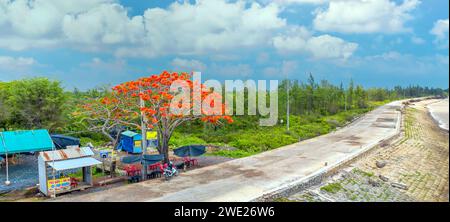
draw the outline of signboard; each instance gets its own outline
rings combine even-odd
[[[154,140],[147,140],[148,142],[147,146],[150,147],[157,147],[158,145],[158,140],[156,139],[152,139]]]
[[[71,188],[70,185],[70,178],[68,177],[66,178],[64,178],[52,180],[48,180],[48,190],[51,192],[55,190],[56,188],[56,191],[65,190],[67,190]]]
[[[145,139],[150,140],[156,140],[157,138],[157,132],[152,131],[149,131],[149,133],[148,131],[146,136],[147,138]]]
[[[134,147],[141,147],[141,143],[142,145],[141,140],[137,140],[135,141],[134,142]]]

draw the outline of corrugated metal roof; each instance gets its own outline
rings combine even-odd
[[[103,163],[99,161],[94,158],[90,157],[84,157],[82,158],[70,159],[66,160],[62,160],[53,162],[49,162],[48,165],[58,171],[72,169],[91,166],[95,165]]]
[[[48,150],[50,150],[54,147],[53,142],[47,130],[43,129],[37,130],[12,131],[0,132],[0,154],[4,154],[8,151],[8,154],[18,153],[33,152]]]
[[[92,150],[88,147],[83,147],[79,148],[70,148],[52,151],[41,152],[40,154],[44,161],[51,161],[55,160],[56,161],[61,160],[78,158],[82,157],[93,156],[94,154]]]

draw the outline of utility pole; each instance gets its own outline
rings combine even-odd
[[[345,105],[345,111],[347,111],[347,94],[344,89],[344,105],[345,103],[344,107]]]
[[[142,167],[141,171],[142,180],[145,180],[147,172],[147,166],[144,159],[144,155],[146,154],[147,143],[146,134],[146,127],[147,119],[144,111],[142,111],[145,106],[145,102],[140,96],[140,100],[141,116],[141,150],[142,152],[141,157]],[[141,88],[140,90],[140,94],[142,92]]]
[[[8,154],[8,150],[6,146],[4,136],[3,138],[3,133],[0,132],[0,137],[2,137],[2,141],[3,145],[5,148],[5,156],[6,160],[5,158],[6,164],[6,178],[5,185],[9,186],[12,183],[9,180],[9,169]]]
[[[288,77],[288,73],[287,75],[287,88],[286,86],[287,94],[287,120],[286,118],[287,122],[287,130],[288,132],[290,127],[289,126],[290,119],[289,121],[290,118],[289,116],[290,114],[290,105],[289,90],[290,85]]]

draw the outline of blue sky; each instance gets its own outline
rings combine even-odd
[[[285,0],[232,1],[220,0],[175,1],[133,0],[80,0],[76,1],[42,0],[0,0],[0,82],[35,76],[42,76],[61,81],[68,90],[75,88],[85,89],[103,85],[111,85],[167,70],[176,71],[202,71],[204,79],[282,79],[286,77],[302,80],[311,72],[318,80],[325,79],[337,84],[341,82],[347,83],[351,79],[364,86],[391,87],[397,85],[417,84],[427,86],[448,88],[449,78],[449,46],[448,1],[436,0]]]

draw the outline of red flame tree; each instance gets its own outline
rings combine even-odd
[[[232,117],[224,115],[225,111],[225,104],[223,104],[221,95],[207,88],[203,85],[192,81],[191,76],[187,73],[179,73],[175,72],[171,73],[165,71],[160,74],[142,78],[134,81],[129,81],[113,87],[114,104],[121,111],[122,115],[117,117],[116,121],[122,124],[127,124],[135,126],[142,131],[142,145],[145,151],[146,138],[146,129],[155,129],[158,133],[158,150],[160,154],[164,154],[166,163],[168,161],[169,141],[175,129],[183,123],[187,121],[192,121],[197,119],[214,124],[227,123],[233,123]],[[183,87],[175,91],[173,87],[177,83],[182,83]],[[196,105],[202,104],[200,112],[196,113]],[[130,121],[134,119],[138,119],[139,124],[135,121]],[[182,112],[174,112],[174,110],[182,110]]]

